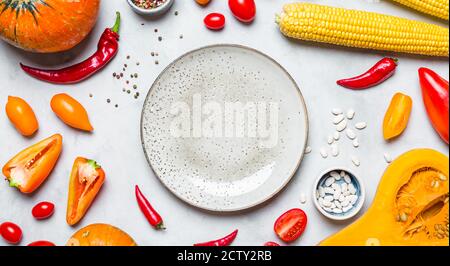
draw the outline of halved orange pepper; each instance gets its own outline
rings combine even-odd
[[[105,173],[101,167],[96,161],[78,157],[74,162],[70,178],[67,210],[66,217],[67,223],[72,226],[78,223],[84,216],[88,210],[102,186],[105,180]]]
[[[16,187],[23,193],[32,193],[45,181],[52,171],[57,161],[62,150],[62,137],[60,134],[56,134],[22,151],[15,156],[3,167],[2,171],[6,178],[9,182],[11,187]]]
[[[398,136],[404,131],[407,126],[411,112],[413,102],[410,96],[406,95],[402,93],[396,93],[393,97],[384,118],[383,129],[383,133],[385,140],[389,140]]]

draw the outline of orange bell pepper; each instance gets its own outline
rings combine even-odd
[[[54,167],[58,159],[62,149],[62,137],[60,134],[56,134],[22,151],[15,156],[3,167],[2,171],[6,178],[9,182],[11,187],[16,187],[23,193],[32,193],[43,183],[50,174]]]
[[[406,129],[409,119],[411,113],[412,107],[413,102],[410,96],[400,93],[396,93],[393,97],[391,101],[390,105],[384,117],[383,130],[384,139],[389,140],[398,136]]]
[[[96,161],[78,157],[75,161],[72,170],[70,178],[67,210],[66,217],[67,223],[72,226],[78,223],[84,216],[88,210],[102,186],[105,180],[105,173],[101,167]]]

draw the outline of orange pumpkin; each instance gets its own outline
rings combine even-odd
[[[22,49],[35,52],[46,53],[65,51],[72,48],[83,40],[89,33],[93,27],[97,19],[100,4],[100,0],[9,0],[0,2],[0,37],[13,45]]]
[[[105,224],[91,224],[81,229],[74,234],[69,240],[66,245],[69,246],[137,246],[134,240],[126,233],[120,229],[111,225]]]

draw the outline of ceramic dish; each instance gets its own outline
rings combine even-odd
[[[167,12],[171,7],[175,1],[176,0],[168,0],[163,4],[160,6],[156,8],[148,9],[141,8],[135,5],[132,0],[127,0],[128,3],[133,10],[135,12],[141,15],[155,16],[159,16]]]
[[[156,175],[167,188],[181,199],[194,206],[207,210],[224,212],[241,210],[255,206],[273,197],[288,183],[298,168],[302,159],[307,139],[308,127],[307,110],[302,96],[295,82],[287,72],[271,58],[253,49],[236,45],[217,45],[206,47],[187,53],[176,60],[165,69],[155,81],[146,98],[142,112],[141,125],[141,135],[143,147],[149,163]],[[236,103],[241,103],[242,109],[229,112]]]
[[[363,206],[365,198],[365,188],[362,180],[355,175],[348,169],[340,167],[342,168],[335,168],[327,170],[321,173],[317,179],[314,185],[313,190],[313,200],[314,204],[319,211],[325,216],[330,219],[335,220],[345,220],[349,219],[353,217],[360,211]],[[320,186],[326,187],[325,183],[328,178],[330,178],[332,172],[342,173],[340,172],[344,171],[350,177],[351,181],[349,184],[352,184],[355,189],[355,193],[354,194],[358,196],[358,198],[351,208],[341,213],[335,213],[329,209],[329,211],[325,210],[323,206],[319,203],[319,199],[318,190]],[[342,175],[341,174],[339,180],[333,182],[339,185],[346,183]]]

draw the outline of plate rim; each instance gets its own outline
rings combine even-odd
[[[223,47],[239,48],[256,53],[268,59],[281,69],[287,76],[295,86],[299,99],[305,110],[305,126],[306,130],[305,134],[304,143],[305,149],[307,145],[309,137],[309,115],[307,106],[303,95],[298,84],[292,76],[280,63],[270,56],[254,48],[239,44],[225,43],[218,44],[215,44],[203,46],[188,51],[182,54],[173,60],[158,74],[147,93],[142,106],[140,124],[140,136],[142,149],[143,149],[145,158],[152,171],[162,185],[175,196],[183,202],[196,208],[216,213],[230,213],[242,211],[254,208],[272,199],[284,190],[296,174],[297,173],[305,155],[305,150],[301,151],[301,154],[293,171],[278,188],[269,195],[249,205],[235,208],[217,209],[202,206],[186,199],[182,197],[172,189],[164,183],[162,179],[155,170],[149,159],[149,155],[146,150],[143,135],[143,127],[144,111],[153,89],[164,73],[180,60],[190,54],[203,50],[212,48]]]

